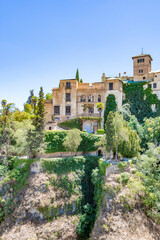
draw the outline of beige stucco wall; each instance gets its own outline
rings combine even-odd
[[[60,106],[60,115],[54,115],[54,117],[58,118],[63,121],[67,119],[70,119],[79,116],[83,115],[88,116],[94,116],[98,117],[99,115],[98,109],[97,109],[96,105],[98,102],[98,97],[100,94],[101,98],[101,102],[105,105],[106,101],[106,97],[110,94],[114,94],[115,95],[118,106],[119,108],[122,104],[122,83],[123,82],[118,79],[105,79],[104,82],[100,82],[89,84],[91,83],[80,83],[75,79],[69,79],[65,80],[61,80],[60,83],[60,87],[58,88],[53,88],[53,99],[52,103],[46,104],[47,114],[47,118],[49,122],[51,119],[51,113],[53,116],[54,112],[54,106]],[[88,109],[84,112],[82,107],[84,104],[88,105],[92,105],[94,109],[94,113],[93,114],[89,114],[89,110]],[[66,111],[65,113],[66,106],[71,106],[71,113],[70,115],[66,115]],[[66,93],[70,93],[71,95],[71,101],[67,102],[66,101]],[[88,102],[88,98],[91,94],[94,98],[94,102]],[[86,102],[81,102],[81,99],[80,101],[82,95],[86,95]],[[66,82],[70,82],[71,86],[71,89],[66,89]],[[112,82],[113,84],[113,90],[109,90],[109,83]],[[102,114],[103,116],[103,111]]]

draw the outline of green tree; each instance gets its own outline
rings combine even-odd
[[[117,110],[117,106],[116,102],[115,95],[111,94],[109,94],[106,100],[106,102],[104,114],[104,123],[106,123],[107,118],[110,111],[115,112]]]
[[[53,96],[52,97],[52,93],[47,93],[45,97],[46,100],[52,100]]]
[[[121,143],[125,140],[126,142],[128,139],[128,132],[125,126],[124,127],[124,123],[123,116],[117,112],[115,112],[114,119],[113,118],[114,132],[114,144],[116,151],[116,160],[117,162],[118,152],[118,148]]]
[[[113,122],[115,115],[116,114],[112,112],[112,111],[110,111],[108,116],[107,119],[105,126],[106,142],[106,151],[110,153],[110,162],[111,160],[111,154],[113,149],[114,143],[115,130],[114,121]]]
[[[76,153],[77,150],[82,140],[81,135],[81,134],[80,130],[76,129],[71,129],[73,130],[70,130],[64,140],[64,143],[63,144],[66,149],[66,150],[71,152]]]
[[[30,90],[30,94],[28,98],[27,103],[31,105],[32,103],[32,99],[34,96],[34,90]]]
[[[34,158],[35,158],[39,155],[41,155],[44,151],[45,146],[44,139],[45,121],[45,103],[43,89],[41,86],[40,90],[39,95],[35,117],[33,121],[33,127],[34,125],[35,129],[30,129],[28,132],[28,141],[29,157]]]
[[[99,112],[100,116],[100,129],[101,127],[101,114],[104,108],[104,104],[101,102],[100,102],[96,104],[96,106]]]
[[[4,165],[7,165],[7,158],[9,155],[11,151],[12,146],[13,134],[13,125],[12,114],[15,109],[15,105],[12,103],[7,103],[7,101],[6,100],[2,100],[1,104],[0,117],[0,152],[4,157]]]
[[[24,104],[24,111],[27,113],[32,114],[33,110],[32,106],[28,103]]]
[[[83,81],[84,80],[80,79],[80,83],[83,83]]]
[[[128,136],[127,139],[122,140],[122,141],[119,146],[119,151],[123,157],[132,158],[138,156],[140,149],[141,151],[140,143],[140,139],[136,131],[131,129],[126,122],[125,126],[127,133],[126,135]]]
[[[13,112],[13,120],[16,121],[21,122],[25,120],[29,120],[31,116],[30,115],[29,113],[17,110]]]
[[[76,78],[79,82],[79,71],[77,67],[76,76]]]

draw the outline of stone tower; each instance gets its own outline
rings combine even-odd
[[[149,71],[150,73],[151,71],[151,65],[152,57],[148,54],[143,54],[142,52],[142,54],[132,57],[133,61],[133,73],[134,79],[135,81],[144,80],[148,78]]]

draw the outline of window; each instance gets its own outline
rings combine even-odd
[[[55,115],[59,115],[60,113],[60,106],[54,106],[54,113]]]
[[[66,93],[66,101],[69,101],[70,103],[71,100],[70,94],[71,95],[70,93]]]
[[[66,82],[66,89],[71,89],[71,85],[70,82]]]
[[[80,98],[81,103],[82,102],[86,102],[86,96],[82,95]]]
[[[66,106],[66,115],[70,115],[71,113],[71,106]]]
[[[113,90],[113,83],[109,83],[109,90]]]
[[[157,75],[154,76],[157,77]]]
[[[144,63],[144,58],[142,59],[138,59],[137,62],[140,63]]]
[[[147,79],[145,78],[147,77],[143,77],[143,80]]]
[[[90,114],[94,113],[94,108],[93,107],[89,107],[89,112]]]
[[[101,97],[102,96],[98,95],[98,102],[101,102]]]
[[[51,126],[50,128],[49,126],[49,130],[52,130]]]
[[[88,98],[88,102],[93,102],[94,100],[93,94],[92,96],[91,94]]]
[[[139,70],[140,75],[142,72],[143,74],[143,70]]]
[[[151,60],[149,60],[150,65],[151,64]]]
[[[156,88],[157,86],[157,84],[155,83],[153,83],[153,88]]]

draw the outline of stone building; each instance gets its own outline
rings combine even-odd
[[[98,108],[97,110],[96,105],[98,102],[102,102],[105,106],[106,99],[109,94],[114,94],[119,108],[122,104],[123,94],[122,86],[123,88],[123,82],[131,82],[144,81],[149,82],[150,86],[158,97],[160,100],[160,71],[152,71],[151,65],[153,58],[148,54],[142,54],[132,57],[133,61],[133,76],[127,76],[126,71],[122,77],[120,73],[117,77],[113,78],[109,77],[106,77],[104,73],[102,75],[101,82],[91,83],[79,83],[76,79],[72,79],[60,80],[59,88],[52,88],[53,100],[47,100],[46,103],[47,120],[46,129],[50,129],[50,130],[54,128],[55,122],[62,121],[69,119],[72,119],[76,117],[83,116],[90,117],[88,116],[97,117],[99,116]],[[96,119],[95,121],[85,120],[83,123],[83,129],[87,130],[87,132],[96,132],[98,126],[98,122]],[[104,113],[102,111],[102,116]]]
[[[53,88],[52,90],[53,96],[53,100],[46,101],[47,120],[47,124],[46,128],[51,130],[54,126],[54,121],[62,121],[71,119],[82,116],[90,117],[88,116],[96,117],[100,117],[96,104],[101,101],[105,106],[106,99],[109,94],[114,94],[119,108],[122,104],[122,83],[121,79],[113,78],[106,78],[104,74],[103,74],[101,82],[91,83],[79,83],[76,79],[72,79],[60,80],[59,88]],[[85,120],[83,123],[83,128],[88,132],[96,132],[98,125],[98,120],[93,121],[89,120]],[[104,113],[102,111],[102,116]]]

